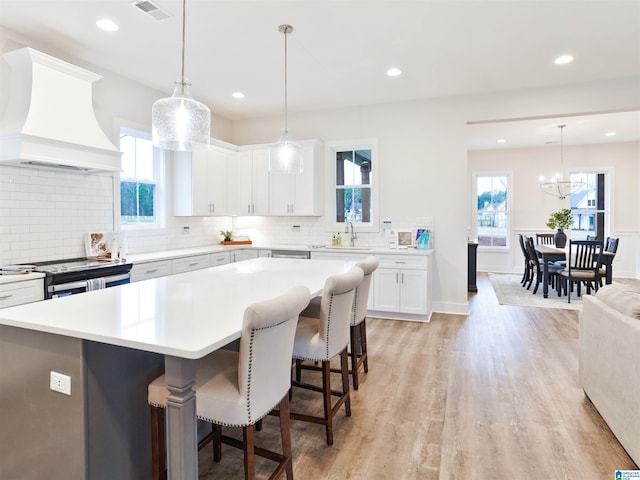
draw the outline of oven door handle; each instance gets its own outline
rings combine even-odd
[[[67,283],[50,285],[48,287],[48,292],[51,293],[82,288],[87,287],[87,280],[82,281],[70,282]],[[130,274],[128,272],[127,274],[123,274],[104,277],[105,284],[125,280],[130,278]]]

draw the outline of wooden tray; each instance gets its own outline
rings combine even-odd
[[[253,241],[249,240],[244,240],[242,241],[224,241],[220,243],[223,245],[251,245]]]

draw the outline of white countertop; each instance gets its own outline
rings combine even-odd
[[[430,255],[435,251],[431,249],[401,248],[392,249],[384,247],[376,247],[358,246],[354,247],[344,246],[335,247],[327,246],[318,248],[314,246],[299,244],[254,244],[248,245],[230,245],[226,246],[220,245],[205,246],[132,254],[127,255],[127,260],[135,264],[155,261],[166,260],[183,257],[244,249],[271,250],[288,250],[318,252],[343,253],[382,255],[380,254],[401,255]]]
[[[260,258],[123,285],[106,289],[8,308],[0,310],[0,324],[73,337],[190,359],[200,358],[239,337],[245,308],[253,303],[280,295],[295,285],[306,285],[314,296],[321,292],[327,277],[347,271],[356,262],[316,260],[303,260]]]
[[[35,280],[44,278],[44,273],[36,272],[31,272],[26,274],[20,274],[0,275],[0,285],[31,280]]]

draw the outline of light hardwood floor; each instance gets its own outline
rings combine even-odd
[[[499,305],[487,276],[480,274],[478,278],[479,293],[469,295],[470,316],[434,315],[430,324],[374,319],[368,320],[370,372],[361,376],[360,390],[352,392],[352,418],[345,418],[343,409],[336,420],[334,446],[326,446],[323,426],[292,421],[295,477],[300,480],[331,479],[415,479],[544,480],[559,479],[592,480],[613,479],[615,469],[637,469],[578,385],[578,315],[576,311]],[[222,462],[213,464],[209,447],[200,453],[200,479],[243,478],[241,451],[223,445]],[[279,445],[277,418],[267,417],[256,441],[275,448]],[[321,409],[321,399],[316,394],[295,390],[292,409],[302,409],[310,400]],[[317,373],[304,372],[308,379]]]

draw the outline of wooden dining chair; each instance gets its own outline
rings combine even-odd
[[[544,271],[539,259],[536,254],[535,248],[532,237],[526,237],[525,246],[529,254],[530,261],[532,268],[532,270],[535,274],[536,283],[532,293],[536,294],[540,283],[543,279]],[[562,270],[562,267],[550,264],[547,266],[549,278],[547,280],[550,285],[557,287],[559,283],[556,278],[558,273]],[[533,280],[533,276],[527,288],[530,287]],[[560,291],[558,291],[558,296],[560,296]]]
[[[567,295],[569,304],[571,300],[571,293],[575,284],[577,295],[581,297],[581,285],[585,285],[587,294],[590,294],[592,289],[598,290],[599,286],[598,260],[603,246],[603,242],[596,240],[570,240],[569,245],[568,257],[565,269],[560,272],[560,277],[562,281],[561,287]]]
[[[288,480],[293,480],[289,408],[289,394],[291,375],[291,358],[299,314],[308,304],[311,294],[306,287],[298,286],[281,296],[251,305],[245,310],[240,341],[239,351],[217,350],[196,363],[196,380],[194,388],[196,399],[196,414],[199,419],[213,424],[213,432],[199,442],[198,450],[213,442],[213,461],[221,460],[221,442],[244,450],[245,479],[255,479],[255,454],[276,462],[277,466],[270,478],[278,478],[284,471]],[[164,433],[164,412],[169,394],[164,375],[151,382],[148,388],[148,402],[151,408],[153,480],[165,478],[166,453]],[[279,407],[282,454],[261,448],[254,444],[255,425],[275,408]],[[222,434],[221,426],[243,427],[243,442]]]
[[[526,237],[519,233],[519,242],[524,259],[524,270],[522,278],[520,282],[524,288],[529,282],[529,288],[531,284],[530,280],[531,280],[533,273],[532,268],[532,264],[530,260],[530,255],[525,245],[525,239]]]
[[[612,269],[612,263],[618,248],[619,238],[607,237],[601,254],[598,260],[598,283],[600,287],[603,286],[602,279],[603,277],[607,279],[607,284],[610,280],[612,275],[608,270]]]
[[[536,243],[540,245],[555,245],[555,234],[553,233],[536,233]]]

